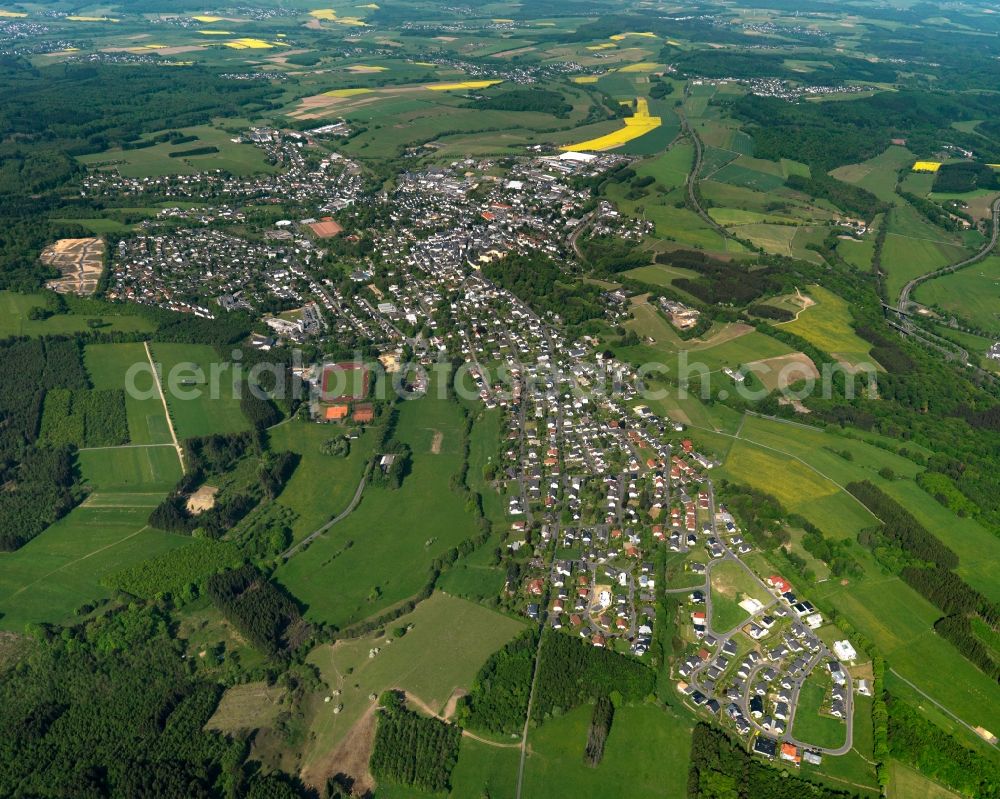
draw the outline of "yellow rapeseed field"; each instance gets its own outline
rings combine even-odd
[[[206,23],[212,23],[224,20],[222,17],[206,15],[199,15],[191,18],[199,22]]]
[[[336,12],[332,9],[326,8],[328,9],[317,9],[309,12],[310,15],[317,19],[324,20],[333,20],[337,19]]]
[[[235,49],[269,49],[273,48],[277,45],[260,39],[250,38],[238,38],[225,43],[226,46]]]
[[[662,122],[660,117],[649,115],[648,102],[645,98],[638,98],[635,114],[631,117],[624,119],[625,127],[606,135],[600,137],[575,144],[561,147],[562,150],[573,151],[603,151],[618,147],[644,135],[661,126]]]
[[[233,35],[233,31],[219,30],[198,30],[196,32],[202,35]]]
[[[27,14],[22,12],[16,12],[4,10],[0,9],[0,17],[9,18],[22,18],[27,16]]]
[[[358,87],[360,88],[347,88],[328,91],[323,93],[325,96],[342,97],[348,97],[371,93],[372,93],[372,89]]]
[[[583,76],[576,76],[570,79],[575,83],[580,84],[592,84],[598,82],[598,76],[587,75]]]
[[[426,89],[437,91],[444,91],[468,89],[476,89],[485,88],[503,82],[499,80],[475,80],[473,81],[467,81],[444,83],[431,84],[425,85]]]
[[[663,68],[663,65],[653,62],[637,62],[619,68],[617,71],[624,73],[632,73],[651,72]]]
[[[652,32],[624,32],[626,33],[616,34],[609,37],[612,41],[620,41],[625,39],[630,36],[650,38],[656,38],[656,34]]]
[[[940,168],[942,164],[940,162],[918,161],[912,166],[912,171],[919,172],[937,172]]]

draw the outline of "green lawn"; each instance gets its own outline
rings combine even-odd
[[[147,332],[152,331],[154,326],[146,319],[139,315],[120,315],[109,313],[96,313],[92,315],[66,313],[54,315],[44,320],[28,320],[28,311],[34,307],[45,307],[46,303],[45,295],[39,294],[21,294],[6,290],[0,292],[0,337],[55,335],[87,331],[91,329],[87,321],[92,318],[101,318],[106,324],[100,331]],[[112,307],[108,305],[108,311],[114,311]]]
[[[697,273],[689,269],[662,264],[653,264],[628,270],[622,274],[627,277],[656,286],[672,286],[674,280],[678,278],[692,279],[697,277]]]
[[[162,366],[162,386],[179,440],[218,433],[224,434],[247,430],[249,426],[233,390],[231,371],[218,355],[213,347],[208,345],[161,343],[150,344],[155,362]],[[213,379],[213,367],[220,376],[218,380]]]
[[[675,717],[652,705],[618,707],[616,711],[602,761],[595,769],[584,765],[583,756],[593,706],[584,705],[531,730],[529,736],[529,753],[525,768],[523,796],[529,799],[580,799],[614,796],[650,796],[679,797],[685,795],[690,747],[691,722]]]
[[[143,344],[139,343],[118,343],[114,344],[90,344],[84,348],[84,363],[95,389],[126,389],[126,409],[130,441],[136,444],[153,444],[170,443],[171,439],[162,403],[156,391]]]
[[[431,396],[402,403],[395,438],[409,444],[413,450],[412,469],[399,490],[368,486],[360,504],[352,514],[278,569],[277,578],[307,606],[306,617],[342,626],[374,614],[417,593],[426,582],[432,561],[477,531],[474,516],[465,509],[461,496],[450,488],[450,478],[459,471],[462,459],[462,419],[458,406],[452,401]]]
[[[348,506],[371,456],[376,434],[369,430],[362,433],[359,439],[352,441],[350,453],[346,458],[323,454],[320,448],[325,441],[342,433],[344,429],[336,425],[323,425],[301,420],[294,420],[269,430],[270,448],[274,451],[292,451],[302,456],[299,464],[278,499],[278,503],[293,509],[298,515],[292,526],[293,540],[298,541],[336,516]]]
[[[715,564],[711,569],[711,587],[712,609],[710,624],[711,630],[718,633],[729,631],[749,618],[749,613],[739,606],[739,602],[750,597],[766,604],[770,597],[761,585],[736,561],[726,561]]]
[[[395,687],[410,692],[438,712],[442,712],[455,690],[468,690],[477,672],[489,656],[517,634],[523,627],[522,623],[473,603],[438,592],[419,604],[415,610],[388,625],[384,636],[373,635],[318,646],[306,659],[316,666],[331,690],[342,690],[337,700],[344,705],[342,713],[334,715],[329,706],[322,708],[312,722],[310,740],[303,757],[304,768],[308,769],[312,761],[323,757],[339,742],[372,705],[369,696]],[[386,639],[395,628],[412,626],[404,636],[389,643]],[[380,651],[373,657],[368,656],[376,647]]]
[[[980,262],[954,272],[923,283],[917,288],[914,298],[924,304],[936,306],[971,323],[981,330],[1000,334],[1000,256],[993,255]]]
[[[828,748],[836,748],[844,743],[846,735],[846,723],[828,715],[820,714],[824,699],[828,699],[831,681],[821,665],[803,682],[793,721],[792,731],[797,739],[806,743]]]

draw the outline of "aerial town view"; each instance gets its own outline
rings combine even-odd
[[[438,0],[234,0],[0,0],[0,799],[119,799],[600,799],[1000,799],[1000,4],[995,0],[761,0],[756,6],[628,0],[443,3]]]

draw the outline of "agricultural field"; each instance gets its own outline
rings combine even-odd
[[[47,308],[47,300],[44,294],[22,294],[3,289],[0,293],[0,337],[56,335],[84,332],[92,329],[89,320],[100,318],[103,325],[97,329],[107,332],[113,331],[132,332],[151,332],[155,326],[139,314],[117,314],[113,306],[106,306],[107,310],[93,315],[66,313],[55,314],[46,319],[32,320],[28,315],[32,308]]]
[[[279,496],[277,502],[293,510],[297,514],[292,526],[293,540],[297,542],[333,518],[348,506],[368,465],[377,432],[364,430],[358,439],[352,441],[349,454],[345,457],[324,454],[321,449],[324,442],[343,433],[342,428],[334,425],[323,425],[296,419],[272,428],[268,434],[271,451],[293,451],[301,457],[299,464]]]
[[[992,255],[984,260],[952,273],[922,283],[914,293],[914,298],[923,304],[936,307],[965,321],[982,331],[989,333],[1000,334],[1000,256]]]
[[[21,631],[26,623],[71,621],[75,610],[89,602],[110,596],[110,592],[99,583],[104,576],[186,544],[190,538],[149,529],[147,522],[148,515],[165,493],[136,492],[122,494],[94,494],[80,506],[16,551],[0,553],[0,628]]]
[[[135,444],[167,444],[172,442],[162,402],[157,393],[144,348],[141,343],[119,343],[115,344],[89,344],[84,349],[84,363],[94,389],[124,389],[130,443]],[[134,385],[135,391],[129,389]]]
[[[278,568],[277,577],[307,608],[305,617],[341,626],[370,616],[416,594],[426,582],[431,561],[476,532],[474,518],[466,510],[460,495],[450,488],[450,478],[459,471],[462,457],[462,422],[458,407],[452,400],[435,398],[431,393],[421,399],[402,403],[395,437],[412,448],[412,470],[398,490],[373,485],[366,488],[360,504],[352,514]]]
[[[231,367],[222,360],[213,347],[206,345],[155,343],[150,346],[155,362],[162,367],[162,387],[179,440],[216,433],[229,433],[240,432],[249,428],[233,388],[233,375]]]
[[[861,163],[839,167],[831,172],[832,176],[842,181],[856,185],[869,191],[881,200],[893,205],[903,203],[902,199],[894,192],[900,170],[911,168],[915,156],[904,146],[892,145],[881,154]]]
[[[832,292],[817,285],[807,287],[807,291],[814,304],[804,308],[799,312],[796,319],[777,325],[782,329],[804,338],[821,350],[854,365],[868,359],[871,346],[854,332],[852,326],[852,318],[847,302]]]
[[[176,451],[172,445],[146,445],[128,446],[80,450],[79,455],[79,466],[86,479],[86,485],[96,492],[167,491],[173,487],[181,475],[180,465]]]
[[[766,604],[771,598],[758,582],[739,562],[728,560],[718,562],[712,565],[710,571],[710,578],[712,607],[709,622],[711,629],[716,632],[728,631],[740,625],[751,615],[738,604],[745,599],[751,598]]]
[[[468,690],[479,669],[489,656],[523,629],[523,622],[505,617],[474,603],[438,592],[419,604],[415,610],[390,624],[383,636],[371,635],[319,646],[310,653],[306,660],[316,666],[330,689],[342,691],[331,703],[322,703],[316,710],[310,726],[312,741],[303,755],[303,776],[307,782],[320,776],[320,770],[334,767],[327,757],[373,706],[369,696],[394,688],[407,691],[426,711],[448,716],[454,712],[455,697]],[[399,628],[409,628],[401,638],[392,633]],[[332,713],[335,703],[344,705],[340,714]]]
[[[617,707],[601,763],[594,769],[583,764],[583,755],[593,708],[588,704],[546,721],[529,732],[529,753],[525,768],[524,792],[527,797],[551,797],[555,799],[575,799],[586,796],[615,795],[627,784],[629,796],[682,796],[687,782],[691,723],[653,705]]]

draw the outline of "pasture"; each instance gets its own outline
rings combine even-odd
[[[920,285],[915,292],[915,299],[923,304],[937,307],[966,321],[983,331],[1000,333],[1000,256],[992,255],[984,260],[952,273],[935,278]]]
[[[0,293],[0,337],[56,335],[90,331],[89,320],[100,317],[103,324],[101,331],[150,332],[155,327],[141,315],[116,314],[114,306],[106,306],[107,310],[89,315],[70,313],[55,314],[46,319],[32,320],[27,317],[32,307],[44,308],[48,305],[44,294],[22,294],[3,289]]]
[[[830,173],[834,177],[845,182],[854,184],[869,191],[881,200],[893,205],[899,204],[903,200],[894,192],[899,171],[913,163],[913,154],[903,146],[893,145],[877,156],[860,163],[839,167]]]
[[[832,481],[810,468],[803,468],[801,463],[790,461],[785,452],[765,449],[741,439],[734,442],[723,464],[722,473],[737,482],[745,484],[772,495],[790,512],[799,513],[826,533],[837,538],[854,537],[860,530],[874,523],[872,515]]]
[[[169,430],[161,401],[156,390],[142,343],[118,343],[114,344],[87,344],[84,349],[84,364],[95,389],[124,389],[126,394],[126,410],[130,442],[134,444],[162,444],[171,442]]]
[[[342,691],[330,704],[320,702],[311,721],[309,742],[303,757],[303,777],[309,781],[324,766],[323,762],[372,706],[369,696],[395,687],[412,694],[433,711],[446,716],[450,698],[469,689],[476,674],[487,658],[523,629],[523,624],[473,603],[437,592],[422,602],[410,613],[391,623],[382,636],[371,635],[319,646],[308,655],[307,661],[317,667],[330,690]],[[413,625],[402,637],[395,637],[391,631]],[[332,712],[337,703],[344,705],[337,715]]]
[[[898,297],[903,286],[910,280],[960,260],[968,254],[957,245],[929,238],[920,238],[889,232],[885,238],[882,256],[882,265],[887,273],[885,279],[886,290],[891,302]]]
[[[450,488],[450,478],[458,472],[462,459],[462,420],[457,403],[434,396],[429,396],[401,404],[395,437],[412,448],[412,470],[398,490],[376,486],[367,486],[360,504],[351,515],[288,560],[276,573],[278,580],[307,606],[306,618],[342,626],[370,616],[416,594],[426,582],[432,561],[477,531],[473,515],[466,510],[461,496]]]
[[[268,432],[270,450],[275,451],[293,451],[301,457],[300,462],[276,501],[294,511],[298,515],[292,525],[293,540],[298,541],[330,520],[347,507],[369,462],[377,433],[370,430],[363,431],[358,439],[351,442],[350,452],[346,458],[324,454],[320,449],[324,442],[342,434],[342,428],[295,419],[272,429]]]
[[[111,595],[100,583],[101,577],[189,543],[189,538],[153,530],[147,526],[148,515],[164,494],[122,494],[107,497],[112,504],[104,505],[98,493],[16,551],[0,553],[0,628],[19,631],[28,623],[69,621],[80,605]]]
[[[891,776],[886,795],[890,799],[957,799],[960,795],[935,782],[913,769],[893,759],[889,766]]]
[[[157,343],[150,346],[155,362],[162,367],[161,383],[178,439],[182,440],[192,437],[241,432],[249,427],[234,391],[232,365],[225,363],[211,346],[190,344]]]
[[[602,761],[596,768],[587,767],[582,760],[593,709],[591,705],[583,705],[547,721],[529,731],[529,752],[525,768],[524,792],[527,797],[547,797],[551,799],[577,799],[584,797],[618,795],[627,786],[626,795],[683,796],[686,789],[690,746],[691,723],[653,705],[617,707]]]
[[[177,144],[166,142],[158,143],[153,146],[130,150],[113,149],[78,157],[80,163],[94,168],[113,161],[121,176],[138,178],[177,174],[191,174],[211,169],[222,169],[238,176],[277,171],[275,167],[266,162],[264,150],[252,144],[232,142],[233,134],[211,125],[200,125],[178,131],[184,136],[196,136],[198,140]],[[215,147],[216,152],[195,155],[171,156],[204,147]]]

